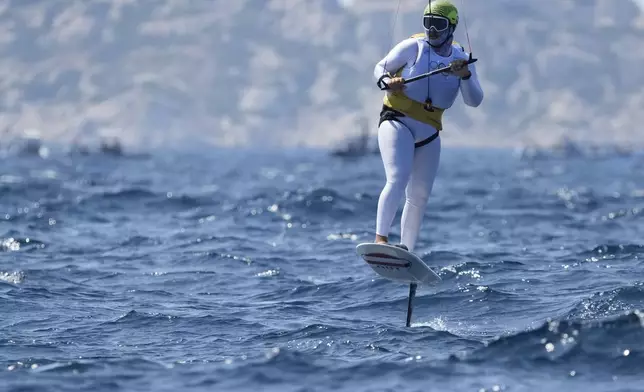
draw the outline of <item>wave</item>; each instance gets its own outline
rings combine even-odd
[[[570,365],[578,372],[603,372],[607,374],[634,374],[642,370],[642,354],[644,350],[644,315],[638,310],[625,313],[611,319],[589,320],[550,320],[545,322],[538,328],[497,338],[486,343],[485,346],[470,353],[460,356],[454,355],[451,359],[470,363],[494,363],[515,368],[543,368],[547,366]]]
[[[567,320],[579,319],[588,320],[596,319],[604,317],[611,317],[621,313],[629,311],[631,309],[644,309],[644,283],[636,283],[628,286],[624,286],[610,290],[599,291],[580,301],[571,309],[566,317]]]

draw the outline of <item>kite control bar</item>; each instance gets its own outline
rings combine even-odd
[[[450,65],[436,69],[424,74],[418,75],[403,81],[403,84],[405,84],[419,80],[438,74],[445,72],[450,71],[451,65]],[[389,85],[384,82],[384,78],[389,75],[383,75],[377,82],[378,87],[383,91],[385,90],[389,90]],[[474,63],[479,59],[473,59],[470,53],[470,57],[466,64],[468,65]]]

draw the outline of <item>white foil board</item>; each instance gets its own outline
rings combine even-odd
[[[415,254],[404,249],[388,244],[362,243],[356,246],[356,251],[362,258],[376,273],[385,278],[391,280],[401,282],[423,284],[434,284],[440,282],[441,278],[430,268]]]

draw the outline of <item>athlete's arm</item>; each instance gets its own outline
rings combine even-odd
[[[418,49],[418,45],[415,39],[411,38],[403,41],[398,44],[375,66],[374,73],[375,80],[378,81],[384,75],[389,74],[393,75],[400,69],[404,67],[408,63],[413,62],[416,58]],[[386,84],[389,78],[385,77],[384,81]]]
[[[467,79],[461,79],[460,89],[463,100],[466,105],[473,107],[478,107],[482,103],[484,95],[482,88],[479,82],[476,70],[475,64],[469,64],[468,68],[472,75]]]

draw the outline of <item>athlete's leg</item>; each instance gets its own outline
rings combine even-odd
[[[377,211],[376,230],[376,243],[388,242],[389,231],[408,182],[410,176],[414,154],[414,139],[409,129],[398,121],[385,121],[379,126],[378,139],[380,152],[386,175],[386,183],[380,194]]]
[[[414,249],[419,233],[429,197],[431,193],[439,165],[441,149],[441,143],[440,136],[428,144],[417,148],[414,155],[412,172],[409,183],[406,188],[406,201],[403,210],[401,225],[401,242],[408,247],[411,252]]]

